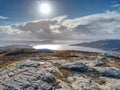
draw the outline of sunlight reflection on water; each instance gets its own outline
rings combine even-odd
[[[107,51],[103,50],[102,50],[94,48],[87,47],[77,46],[63,45],[54,45],[50,44],[46,44],[44,45],[37,45],[33,46],[33,48],[38,49],[45,49],[58,50],[77,50],[86,51],[95,52],[99,52],[103,53]]]
[[[39,45],[33,46],[33,48],[38,49],[47,49],[56,50],[60,50],[61,45],[60,47],[60,45],[51,45],[47,44],[49,45]]]

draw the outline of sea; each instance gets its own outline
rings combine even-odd
[[[4,40],[6,41],[3,40],[1,41],[0,42],[0,47],[5,47],[14,45],[18,46],[17,45],[21,46],[20,45],[24,47],[24,45],[32,46],[33,48],[38,49],[43,49],[58,50],[72,50],[83,51],[94,52],[107,53],[111,53],[113,52],[109,51],[93,48],[80,46],[71,46],[71,44],[74,44],[86,42],[91,42],[88,40],[84,41],[86,40],[41,40],[37,41],[39,40],[34,41],[36,40],[32,41],[33,40],[29,41],[23,40],[25,41],[20,40],[18,41],[14,40],[10,41],[11,40]]]

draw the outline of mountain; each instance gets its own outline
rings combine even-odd
[[[120,60],[118,57],[114,57],[106,56],[106,54],[105,54],[94,52],[76,51],[72,50],[52,51],[52,53],[48,52],[49,51],[45,49],[36,51],[34,49],[26,48],[28,49],[18,48],[16,49],[12,49],[7,51],[3,51],[3,53],[0,53],[0,90],[120,90]]]
[[[120,40],[98,40],[100,41],[88,42],[77,44],[73,44],[70,46],[80,46],[89,47],[96,48],[104,50],[113,51],[120,51]]]
[[[106,54],[99,53],[93,52],[77,51],[69,50],[63,51],[65,50],[59,51],[52,51],[52,53],[48,52],[48,50],[42,50],[37,51],[37,53],[32,49],[27,48],[27,49],[20,48],[18,49],[13,49],[0,53],[0,90],[120,90],[120,61],[118,57],[114,57],[106,56]],[[9,53],[9,55],[5,55]]]
[[[17,48],[27,48],[25,49],[29,48],[28,49],[32,48],[32,46],[26,45],[8,45],[4,46],[0,46],[0,50],[11,50]]]

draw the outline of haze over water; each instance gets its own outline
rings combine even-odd
[[[11,45],[9,46],[16,45],[26,45],[31,46],[36,49],[44,49],[59,50],[77,50],[88,51],[95,52],[99,52],[103,53],[106,52],[106,51],[94,48],[79,46],[70,46],[70,44],[80,43],[85,42],[83,39],[83,41],[81,40],[69,40],[65,41],[67,40],[61,40],[63,41],[59,40],[54,41],[46,40],[42,40],[40,41],[2,41],[0,44],[0,46],[7,46]],[[86,39],[86,42],[90,42],[88,41]]]

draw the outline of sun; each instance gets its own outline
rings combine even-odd
[[[51,13],[51,6],[47,3],[42,3],[40,6],[40,11],[41,13],[46,15]]]

